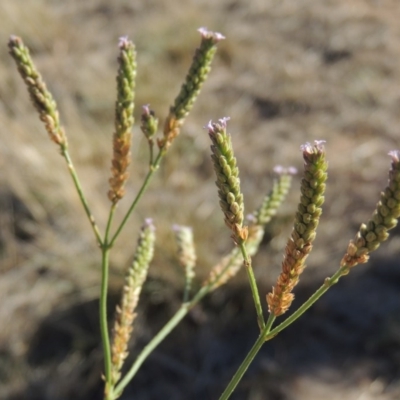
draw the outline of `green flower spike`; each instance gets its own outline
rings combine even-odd
[[[392,157],[392,164],[389,173],[389,180],[388,185],[381,194],[381,197],[370,219],[366,224],[362,224],[359,231],[356,235],[354,239],[350,241],[347,251],[341,262],[341,268],[347,267],[348,270],[358,264],[367,262],[369,258],[369,254],[380,246],[389,236],[388,231],[396,227],[400,216],[400,151],[392,151],[388,154]]]
[[[222,34],[210,31],[205,28],[200,28],[201,40],[200,47],[196,49],[189,71],[179,93],[174,102],[174,105],[170,107],[170,111],[164,126],[164,138],[158,141],[158,146],[166,151],[175,138],[179,135],[180,129],[185,119],[191,110],[204,82],[206,79],[211,69],[211,64],[216,51],[216,47],[217,43],[225,38]]]
[[[297,169],[293,167],[285,168],[281,166],[276,166],[273,171],[278,175],[278,179],[275,180],[271,191],[264,199],[258,210],[248,217],[254,225],[264,225],[270,222],[273,216],[275,216],[278,209],[286,197],[291,185],[293,175],[297,174]]]
[[[154,111],[150,109],[149,105],[144,105],[142,108],[141,122],[141,126],[140,127],[143,133],[151,145],[153,142],[153,138],[158,128],[158,118],[156,118]]]
[[[272,189],[269,194],[265,197],[261,205],[258,210],[247,216],[247,220],[249,224],[248,231],[248,236],[246,242],[246,246],[249,256],[252,257],[257,253],[259,246],[264,235],[264,227],[276,213],[278,208],[284,201],[288,193],[292,179],[292,175],[297,172],[294,167],[285,168],[278,166],[273,169],[280,176],[275,181]],[[208,278],[204,281],[203,286],[211,285],[213,288],[209,290],[214,290],[224,284],[234,276],[235,276],[243,265],[243,257],[238,248],[235,248],[216,265],[212,269]]]
[[[193,236],[193,232],[191,228],[184,226],[174,225],[173,228],[175,234],[178,250],[178,257],[179,263],[182,268],[185,272],[185,283],[184,302],[187,302],[189,299],[190,292],[193,279],[195,276],[195,272],[194,270],[196,263],[197,258],[194,243]]]
[[[242,243],[246,240],[248,233],[247,227],[243,227],[244,213],[244,207],[243,196],[240,189],[239,171],[232,147],[231,138],[226,129],[228,118],[221,118],[218,123],[209,122],[208,127],[208,131],[212,144],[211,148],[212,154],[212,159],[217,179],[216,184],[218,188],[219,202],[225,217],[225,223],[232,232],[232,237],[237,244]]]

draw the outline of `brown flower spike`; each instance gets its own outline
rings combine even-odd
[[[388,231],[396,227],[400,216],[400,151],[392,151],[388,154],[392,157],[392,164],[389,173],[389,180],[388,185],[381,194],[381,197],[373,214],[370,219],[366,224],[362,224],[359,231],[356,235],[354,239],[350,241],[347,251],[341,262],[341,267],[347,267],[348,270],[358,264],[367,262],[370,253],[378,248],[382,242],[386,240],[389,235]]]
[[[116,311],[116,319],[113,330],[112,355],[112,381],[114,385],[120,380],[122,366],[128,354],[127,350],[129,341],[133,328],[133,323],[136,316],[135,311],[143,285],[146,279],[149,265],[153,257],[155,238],[155,229],[151,219],[147,219],[142,227],[137,246],[133,262],[127,272],[126,279],[122,294],[121,302]]]
[[[232,237],[237,244],[246,240],[248,233],[247,227],[243,227],[244,213],[244,206],[243,197],[240,187],[239,171],[232,147],[231,138],[226,129],[228,118],[222,118],[216,123],[209,122],[208,127],[208,131],[212,144],[211,149],[212,153],[211,157],[213,162],[215,172],[217,177],[216,184],[218,188],[219,202],[225,217],[225,223],[232,231]]]
[[[124,185],[128,177],[127,169],[130,163],[131,130],[134,122],[133,112],[134,108],[135,81],[136,73],[136,54],[134,44],[125,37],[121,37],[119,44],[120,51],[118,59],[119,67],[117,78],[117,97],[115,109],[115,131],[113,137],[113,154],[111,171],[113,176],[109,179],[110,187],[108,194],[109,199],[115,204],[122,198],[125,192]]]
[[[316,235],[316,231],[322,211],[321,207],[324,201],[325,184],[327,177],[327,163],[325,159],[324,141],[315,141],[314,146],[308,143],[302,146],[304,162],[304,175],[301,185],[301,196],[296,215],[293,230],[286,246],[284,258],[282,265],[282,271],[272,292],[267,295],[267,301],[269,308],[269,312],[275,316],[281,315],[287,311],[291,304],[294,298],[293,289],[299,281],[299,277],[305,267],[305,261],[312,248],[312,244]]]
[[[41,76],[33,62],[30,55],[29,50],[24,44],[21,38],[15,36],[11,36],[8,45],[10,54],[16,62],[18,70],[26,85],[32,102],[39,114],[40,119],[44,124],[47,131],[52,141],[61,146],[62,149],[67,149],[67,139],[63,128],[60,123],[59,114],[55,100],[47,88]]]

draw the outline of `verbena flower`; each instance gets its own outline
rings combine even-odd
[[[179,135],[180,129],[186,117],[192,108],[201,88],[211,69],[211,64],[216,51],[216,47],[217,43],[225,38],[222,34],[208,30],[205,28],[200,28],[201,40],[200,46],[196,50],[189,71],[177,97],[171,107],[164,126],[164,135],[163,139],[159,140],[158,144],[160,148],[167,150],[175,138]]]
[[[388,231],[396,227],[400,216],[400,151],[391,151],[389,154],[392,160],[391,168],[389,172],[389,180],[388,185],[382,193],[379,201],[370,219],[366,224],[362,224],[354,239],[350,241],[346,253],[341,262],[341,266],[349,269],[358,264],[367,262],[369,258],[369,254],[378,248],[382,242],[386,240],[389,236]]]
[[[174,231],[178,249],[178,260],[180,265],[185,273],[185,295],[189,296],[192,281],[195,276],[195,267],[197,258],[194,243],[193,236],[193,232],[191,228],[186,226],[174,225],[173,228]],[[185,297],[185,301],[189,300]]]
[[[246,240],[247,236],[247,228],[243,227],[244,213],[244,206],[243,197],[240,187],[239,171],[232,147],[231,138],[226,129],[228,118],[222,118],[216,123],[209,122],[208,127],[208,131],[212,144],[211,148],[212,154],[211,156],[217,179],[216,182],[218,189],[219,202],[225,218],[225,223],[232,232],[232,237],[236,243],[240,243]]]
[[[128,355],[128,344],[132,333],[134,320],[136,316],[135,311],[143,285],[146,279],[149,265],[153,257],[155,238],[155,229],[151,219],[147,219],[142,227],[139,237],[138,242],[133,261],[127,272],[125,283],[123,288],[121,302],[116,311],[116,320],[114,325],[112,347],[111,351],[112,355],[112,381],[113,385],[118,382],[121,376],[121,370],[125,360]]]
[[[293,289],[299,281],[299,277],[305,267],[305,261],[312,248],[312,244],[316,235],[316,231],[322,211],[322,205],[324,201],[325,183],[327,176],[327,163],[325,159],[325,150],[322,141],[315,141],[314,146],[308,143],[302,146],[304,162],[304,174],[301,185],[301,198],[295,218],[294,227],[285,249],[285,253],[282,265],[282,271],[271,293],[267,294],[267,301],[269,308],[269,312],[275,316],[278,316],[286,312],[290,306],[294,298]]]
[[[55,100],[47,88],[45,83],[33,62],[30,55],[29,50],[24,44],[21,38],[15,36],[11,36],[8,43],[9,51],[10,54],[16,62],[18,70],[26,85],[32,102],[39,114],[40,119],[44,124],[47,131],[52,141],[61,146],[62,148],[67,149],[67,139],[63,128],[60,123],[59,114]]]
[[[149,105],[146,105],[142,107],[141,123],[141,126],[140,126],[143,133],[149,142],[153,143],[153,138],[156,132],[157,132],[158,124],[158,118],[156,118],[154,111],[150,109]]]
[[[113,154],[111,171],[113,176],[109,179],[110,187],[108,194],[109,199],[114,203],[118,202],[123,196],[125,192],[124,185],[128,178],[128,174],[127,169],[130,163],[131,132],[134,121],[133,113],[134,109],[135,81],[136,75],[136,54],[134,44],[125,37],[121,37],[119,44],[120,51],[118,59],[119,67],[117,77],[117,98],[115,108],[115,131],[113,137]]]
[[[275,180],[272,189],[264,199],[257,211],[247,216],[249,224],[248,235],[246,242],[247,253],[251,257],[257,253],[259,246],[264,235],[264,228],[266,224],[270,222],[271,218],[275,215],[278,208],[284,201],[288,193],[292,179],[292,175],[296,172],[294,168],[289,168],[277,167],[273,170],[279,175],[277,180]],[[212,269],[208,278],[204,281],[203,286],[210,285],[212,291],[224,284],[238,273],[243,264],[243,257],[240,251],[236,247],[216,265]]]
[[[271,191],[264,199],[261,205],[257,211],[247,217],[255,224],[260,225],[264,225],[270,222],[271,218],[275,215],[279,207],[283,202],[286,197],[292,182],[292,176],[297,173],[297,169],[293,167],[285,168],[281,166],[276,166],[273,171],[278,175],[278,179],[275,180]]]

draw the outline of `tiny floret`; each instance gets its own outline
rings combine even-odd
[[[153,223],[153,219],[151,218],[146,218],[144,224],[147,227],[153,232],[155,231],[155,227]]]
[[[302,152],[306,152],[311,153],[312,151],[312,145],[308,142],[305,143],[300,146],[300,148]]]
[[[199,31],[203,38],[208,39],[213,39],[217,42],[222,40],[225,39],[225,36],[218,32],[214,32],[204,27],[202,27],[197,30]]]
[[[230,120],[230,117],[223,117],[218,120],[218,123],[213,123],[212,120],[210,120],[205,128],[209,129],[209,133],[215,133],[215,129],[217,125],[219,125],[219,129],[226,129],[227,125],[227,121]]]
[[[275,173],[280,175],[284,173],[285,169],[283,166],[279,165],[278,165],[274,167],[273,170]]]
[[[204,128],[209,130],[210,134],[212,132],[214,132],[214,127],[211,119],[206,126]]]
[[[280,165],[278,165],[273,168],[273,170],[274,172],[279,175],[285,175],[283,174],[293,175],[297,174],[298,171],[297,170],[295,167],[291,166],[287,168],[284,167]]]
[[[313,146],[311,143],[307,142],[306,143],[300,146],[301,150],[304,152],[309,153],[313,153]],[[326,141],[324,140],[315,140],[314,143],[315,148],[317,148],[317,150],[322,151],[324,150],[324,146],[323,146]]]
[[[148,117],[151,113],[150,106],[150,104],[147,104],[142,106],[143,114],[147,115]]]
[[[323,145],[327,142],[324,140],[315,140],[314,143],[317,148],[321,151],[325,148],[324,147]]]
[[[230,119],[230,117],[224,117],[220,119],[219,118],[219,122],[223,128],[226,128],[227,125],[227,121],[231,120]]]
[[[119,42],[118,45],[120,49],[124,48],[128,46],[129,42],[128,36],[123,36],[119,38]]]
[[[400,151],[398,150],[393,150],[388,153],[388,154],[392,159],[395,162],[399,162],[400,158]]]

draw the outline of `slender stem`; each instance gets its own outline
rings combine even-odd
[[[329,278],[325,279],[324,284],[297,310],[283,322],[279,325],[269,332],[265,329],[263,333],[265,340],[269,340],[275,336],[284,329],[290,325],[305,313],[314,303],[320,299],[320,297],[328,291],[330,287],[337,283],[341,276],[343,276],[348,270],[348,266],[343,266],[333,275]]]
[[[105,241],[104,239],[105,245],[108,241],[108,240],[110,233],[112,222],[117,205],[113,203],[111,206],[108,220],[105,233]],[[107,246],[109,247],[107,248],[112,248],[112,244]]]
[[[265,326],[265,323],[261,303],[256,281],[252,267],[251,258],[248,254],[245,242],[240,244],[240,249],[242,253],[244,261],[244,265],[248,276],[249,281],[254,302],[256,310],[258,323],[260,330],[263,330]]]
[[[191,283],[187,277],[186,273],[185,275],[185,284],[183,296],[183,303],[187,303],[189,300],[191,287]]]
[[[276,318],[273,314],[270,314],[267,321],[266,326],[265,324],[265,329],[263,333],[265,337],[265,333],[269,333]]]
[[[110,248],[105,244],[102,249],[102,279],[101,284],[100,307],[100,325],[103,349],[104,353],[104,359],[105,377],[106,387],[109,391],[111,388],[111,353],[110,340],[108,328],[107,305],[108,280],[109,274],[109,256]]]
[[[152,139],[150,139],[148,140],[149,146],[149,164],[150,168],[152,167],[154,158],[154,143]]]
[[[261,348],[265,341],[263,335],[260,335],[249,352],[237,371],[222,394],[219,400],[227,400],[233,392],[250,365]]]
[[[165,338],[179,323],[186,315],[190,309],[187,304],[183,304],[179,310],[175,314],[168,322],[153,338],[143,349],[138,356],[134,363],[126,374],[123,378],[117,385],[114,390],[114,393],[118,396],[124,389],[132,379],[139,369],[143,363],[147,358],[154,350]]]
[[[146,176],[140,189],[126,214],[109,243],[110,247],[112,246],[126,224],[130,217],[138,202],[144,193],[150,182],[153,175],[158,168],[164,152],[160,150],[154,162],[151,166]]]
[[[201,301],[213,288],[213,281],[207,285],[202,287],[194,296],[191,301],[182,305],[175,314],[141,351],[127,373],[121,381],[117,384],[113,390],[114,395],[117,397],[124,389],[133,378],[143,363],[151,353],[172,331],[195,305]],[[227,269],[229,269],[232,263],[238,254],[239,253],[235,253],[225,267],[215,278],[214,282],[218,281],[219,277],[225,273]]]
[[[104,237],[104,243],[102,247],[102,277],[100,303],[100,317],[101,333],[104,353],[105,373],[106,387],[105,396],[105,400],[114,400],[115,398],[114,389],[111,383],[111,374],[112,364],[111,347],[108,324],[107,306],[108,292],[109,266],[109,254],[112,246],[108,243],[110,231],[115,211],[117,207],[117,203],[113,203],[111,206]]]
[[[98,228],[94,217],[91,211],[85,196],[75,169],[73,165],[72,160],[69,154],[68,150],[65,146],[61,146],[61,154],[65,159],[67,163],[68,169],[73,181],[79,197],[84,208],[86,214],[92,227],[94,233],[98,244],[101,246],[103,242],[101,236],[100,232]]]
[[[276,318],[271,313],[261,334],[238,369],[223,393],[220,398],[220,400],[227,400],[233,392],[256,355],[261,348],[264,342],[269,340],[276,336],[280,332],[291,324],[301,316],[324,294],[328,291],[330,287],[337,283],[341,276],[345,274],[348,270],[348,266],[344,266],[337,271],[332,277],[326,279],[323,285],[295,312],[282,323],[272,330],[271,329],[272,325]]]
[[[183,304],[174,315],[143,349],[137,357],[134,363],[121,381],[115,386],[114,393],[118,396],[132,379],[147,358],[155,349],[171,332],[181,321],[187,314],[210,290],[211,286],[210,285],[201,288],[191,302]]]
[[[142,350],[129,370],[122,380],[117,384],[113,392],[118,396],[132,379],[147,358],[166,337],[181,321],[196,304],[212,290],[214,284],[210,283],[199,290],[190,302],[183,304],[175,314]],[[217,281],[220,275],[224,274],[226,270],[230,267],[231,262],[229,262],[216,278]]]

